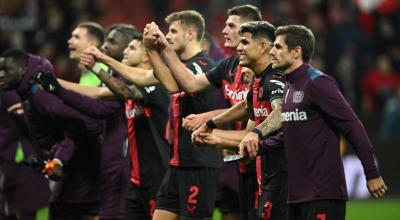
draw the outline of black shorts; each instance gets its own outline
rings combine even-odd
[[[81,219],[83,215],[84,216],[94,216],[98,215],[99,211],[99,202],[89,202],[73,203],[51,202],[49,208],[49,220],[66,220]]]
[[[144,220],[148,219],[148,220],[152,219],[154,213],[155,207],[155,202],[157,187],[151,187],[147,189],[139,187],[131,183],[130,182],[126,196],[126,205],[125,203],[126,211],[126,219],[140,219]]]
[[[171,211],[185,218],[194,219],[211,219],[215,203],[216,195],[216,191],[218,180],[218,169],[214,168],[198,168],[176,167],[171,166],[164,177],[157,195],[156,202],[156,209]]]
[[[255,219],[257,212],[256,214],[257,209],[256,204],[257,192],[258,188],[257,179],[256,173],[252,172],[248,172],[250,173],[240,173],[239,176],[239,198],[240,204],[239,202],[240,209],[239,207],[241,219],[245,220],[250,219]]]
[[[258,196],[257,219],[264,220],[270,220],[268,219],[277,220],[287,220],[287,189],[288,185],[287,178],[287,172],[282,172],[273,176],[268,180],[262,183],[267,185],[261,189],[263,189],[261,195]]]
[[[300,219],[305,220],[345,220],[346,208],[346,201],[342,200],[318,200],[314,201],[292,204],[288,204],[288,220],[296,220]]]

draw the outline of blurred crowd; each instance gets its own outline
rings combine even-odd
[[[106,27],[114,23],[129,23],[135,25],[140,31],[148,21],[154,20],[159,24],[163,24],[162,18],[171,12],[180,10],[193,9],[197,10],[203,14],[207,22],[206,27],[209,34],[209,38],[219,52],[211,51],[221,57],[221,52],[232,53],[232,51],[222,51],[223,40],[220,31],[224,25],[226,8],[243,3],[250,3],[258,6],[261,10],[265,19],[275,24],[304,24],[314,31],[317,38],[316,53],[312,62],[316,66],[337,79],[345,96],[356,111],[365,116],[374,115],[379,115],[381,138],[386,139],[396,135],[400,132],[399,125],[400,115],[400,3],[396,0],[332,0],[328,1],[318,0],[283,0],[279,1],[265,0],[253,0],[249,1],[235,0],[183,0],[167,1],[159,0],[141,1],[119,0],[61,0],[57,1],[47,0],[0,0],[0,52],[12,47],[20,48],[47,58],[53,63],[56,69],[56,74],[67,80],[76,81],[79,77],[79,72],[68,57],[68,48],[67,41],[74,26],[79,22],[89,20],[98,22]]]

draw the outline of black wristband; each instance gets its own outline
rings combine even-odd
[[[258,135],[260,139],[260,140],[264,138],[263,137],[262,133],[259,129],[255,128],[254,128],[250,131],[256,133]]]
[[[206,123],[206,124],[209,129],[213,129],[217,128],[216,124],[211,120],[213,119],[209,119]]]

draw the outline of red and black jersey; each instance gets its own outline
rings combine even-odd
[[[170,163],[172,166],[191,167],[219,167],[220,159],[220,154],[218,149],[213,147],[196,147],[191,140],[191,132],[182,127],[182,119],[191,114],[197,114],[210,111],[214,109],[215,90],[205,92],[189,93],[181,92],[171,96],[170,111],[170,123],[169,127],[172,129],[171,136],[172,134],[173,157]],[[201,51],[189,60],[182,61],[191,72],[196,75],[207,71],[216,66],[209,56],[209,55]]]
[[[247,97],[247,95],[251,88],[250,82],[246,81],[242,73],[242,69],[239,63],[239,58],[235,56],[231,56],[231,57],[223,61],[216,67],[206,73],[206,77],[213,86],[217,88],[222,88],[225,100],[227,101],[227,106],[233,106]],[[244,163],[239,163],[239,169],[240,173],[245,173],[250,170],[254,170],[254,163],[250,163],[247,167]],[[239,130],[244,129],[247,124],[247,119],[236,122],[232,129]]]
[[[133,184],[143,187],[150,187],[159,186],[165,173],[170,155],[170,147],[164,136],[164,129],[168,119],[168,111],[169,99],[168,94],[162,86],[157,85],[142,88],[143,99],[138,101],[128,100],[125,104],[126,115],[128,122],[128,135],[129,151],[131,162],[131,174],[130,179]]]
[[[239,64],[239,60],[237,56],[233,56],[223,61],[216,67],[206,73],[206,77],[213,86],[217,88],[222,88],[224,95],[225,100],[229,103],[229,106],[233,106],[246,98],[249,91],[251,87],[250,83],[244,79],[244,74],[242,74],[242,69]],[[243,124],[242,121],[236,122],[236,129],[238,130],[243,129],[246,125],[246,123]]]
[[[272,110],[271,103],[274,99],[283,98],[283,94],[285,85],[284,77],[283,73],[273,70],[270,64],[262,73],[256,74],[255,73],[252,90],[248,94],[247,101],[253,105],[253,108],[255,124],[258,125],[266,119],[267,119]],[[269,152],[265,155],[257,157],[256,162],[257,179],[259,186],[259,194],[262,190],[270,189],[269,182],[272,176],[286,169],[286,162],[283,149],[272,152]]]

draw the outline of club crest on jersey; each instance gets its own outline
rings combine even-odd
[[[302,91],[295,91],[293,94],[293,102],[296,103],[301,103],[304,97],[304,92]]]

